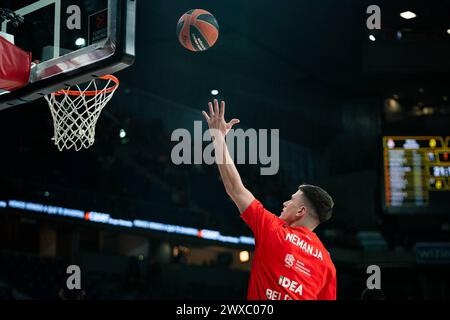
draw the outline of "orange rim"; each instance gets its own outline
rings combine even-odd
[[[101,94],[106,94],[114,92],[118,87],[120,83],[120,82],[117,77],[116,77],[112,75],[106,75],[98,78],[99,79],[106,80],[110,80],[114,82],[115,84],[114,86],[100,90],[81,91],[77,90],[61,90],[54,93],[52,94],[56,96],[64,95],[79,96],[83,95],[88,96],[95,96]]]

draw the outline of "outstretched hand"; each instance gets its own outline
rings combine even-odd
[[[220,111],[219,108],[219,104],[217,99],[214,99],[214,106],[212,102],[208,102],[209,110],[209,114],[204,111],[202,112],[208,124],[209,128],[217,130],[225,136],[232,128],[236,124],[240,123],[240,120],[236,119],[232,119],[231,121],[227,123],[224,118],[225,110],[225,102],[221,101]]]
[[[255,198],[250,191],[245,188],[230,154],[226,144],[225,137],[235,124],[241,123],[238,119],[233,119],[229,122],[226,122],[224,117],[225,111],[225,101],[221,102],[220,111],[218,102],[216,98],[213,103],[209,102],[209,114],[203,110],[203,114],[209,126],[212,140],[215,141],[214,145],[217,165],[224,185],[227,193],[238,207],[241,214],[248,208]]]

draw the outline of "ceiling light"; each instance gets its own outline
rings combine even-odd
[[[83,38],[78,38],[75,42],[76,46],[80,47],[84,47],[86,44],[86,40]]]
[[[416,14],[410,11],[404,11],[406,12],[402,12],[400,15],[402,18],[407,19],[408,19],[408,20],[416,17]]]

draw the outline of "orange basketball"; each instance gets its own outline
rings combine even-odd
[[[188,49],[195,52],[200,51],[204,51],[212,47],[217,41],[219,34],[219,26],[214,16],[208,11],[201,9],[193,9],[185,13],[179,20],[177,26],[177,33],[178,39],[183,46]]]

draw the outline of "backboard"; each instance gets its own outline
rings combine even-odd
[[[10,92],[0,92],[0,110],[41,98],[46,95],[66,87],[85,82],[104,75],[114,73],[131,65],[134,61],[135,21],[136,0],[2,0],[0,6],[13,11],[24,18],[24,23],[17,27],[9,20],[0,21],[0,31],[14,36],[15,45],[28,52],[32,52],[32,60],[37,63],[32,67],[29,84],[23,88]]]

